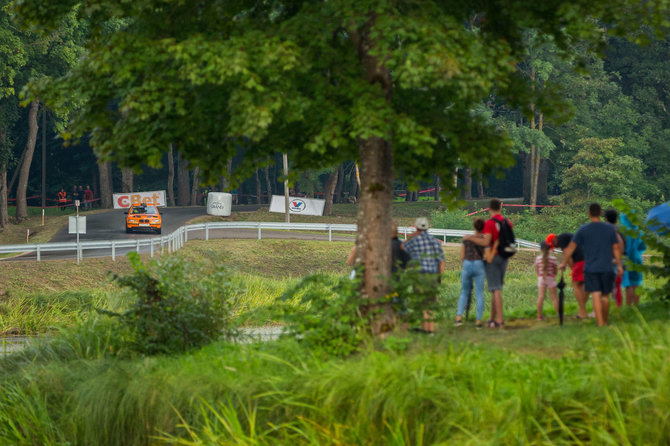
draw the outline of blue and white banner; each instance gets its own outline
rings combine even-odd
[[[289,197],[289,214],[304,215],[322,216],[325,204],[325,200],[319,199],[296,197]],[[285,196],[273,195],[270,206],[269,212],[285,213]]]

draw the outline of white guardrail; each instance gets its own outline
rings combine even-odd
[[[34,244],[0,245],[0,254],[13,253],[29,254],[36,253],[37,261],[41,261],[41,254],[47,252],[58,252],[71,251],[75,253],[78,261],[83,258],[83,250],[110,250],[112,259],[115,260],[117,249],[131,249],[140,252],[142,248],[147,248],[153,258],[155,252],[162,252],[166,250],[170,253],[179,250],[188,240],[189,233],[196,231],[204,231],[205,240],[209,240],[209,231],[217,229],[256,229],[258,233],[258,239],[262,240],[262,230],[320,231],[328,233],[328,240],[332,241],[332,232],[357,232],[357,224],[298,223],[250,222],[209,222],[182,226],[169,235],[140,239],[96,241],[65,242]],[[461,238],[466,235],[473,234],[472,230],[459,230],[431,228],[429,233],[445,241],[447,237]],[[524,248],[539,249],[539,243],[516,239],[517,247]],[[398,227],[399,233],[405,236],[414,231],[414,227]]]

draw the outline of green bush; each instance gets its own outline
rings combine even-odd
[[[178,257],[171,257],[145,265],[136,252],[129,255],[134,272],[127,276],[115,276],[114,281],[122,287],[128,290],[135,299],[131,309],[124,313],[115,313],[104,310],[98,311],[118,318],[121,327],[127,334],[128,348],[141,353],[150,354],[181,352],[204,345],[224,335],[232,334],[231,322],[233,315],[233,305],[238,293],[226,272],[221,268],[203,275],[200,269]]]

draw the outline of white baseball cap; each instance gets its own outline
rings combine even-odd
[[[429,220],[425,217],[418,217],[415,221],[415,227],[421,230],[426,230],[430,227]]]

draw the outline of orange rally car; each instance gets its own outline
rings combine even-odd
[[[151,230],[160,235],[163,222],[156,206],[143,204],[141,205],[132,205],[126,213],[126,233],[130,233],[136,230]]]

